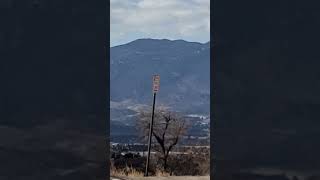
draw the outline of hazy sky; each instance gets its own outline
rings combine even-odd
[[[110,5],[111,15],[111,25],[110,23],[111,32],[110,36],[111,42],[111,46],[122,44],[141,38],[172,39],[183,39],[188,41],[203,42],[208,42],[210,39],[210,0],[110,0],[111,6]]]

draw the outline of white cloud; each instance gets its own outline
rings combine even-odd
[[[128,42],[140,38],[157,38],[178,39],[182,39],[190,41],[195,41],[204,42],[209,41],[210,35],[210,0],[111,0],[111,35],[111,45],[115,45]]]

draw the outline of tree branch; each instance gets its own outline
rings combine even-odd
[[[155,137],[157,141],[160,145],[164,154],[165,154],[165,147],[163,139],[160,138],[157,134],[153,132],[153,134]]]

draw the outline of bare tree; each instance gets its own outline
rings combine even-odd
[[[173,149],[178,143],[181,137],[186,133],[187,127],[185,120],[179,116],[175,113],[165,110],[161,109],[156,111],[154,115],[153,138],[153,142],[156,142],[154,149],[162,155],[160,157],[163,161],[163,166],[164,170],[167,170],[168,164],[168,158],[170,153]],[[137,126],[139,129],[143,138],[147,139],[148,135],[151,116],[151,112],[147,111],[142,111],[140,115]]]

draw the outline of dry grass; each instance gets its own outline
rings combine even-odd
[[[155,174],[155,176],[162,177],[166,177],[170,176],[170,174],[166,172],[158,170],[157,170]]]
[[[149,177],[129,177],[124,179],[129,180],[210,180],[210,177],[208,176],[177,176],[163,177],[151,176]]]
[[[143,172],[139,171],[138,172],[135,168],[127,166],[126,167],[122,169],[118,169],[113,166],[111,166],[110,172],[111,176],[116,177],[121,177],[125,176],[134,177],[142,177],[144,176]]]
[[[132,167],[126,166],[126,168],[120,169],[114,168],[116,167],[111,166],[110,172],[111,176],[116,177],[144,177],[144,173],[140,171],[138,171],[134,168]],[[159,177],[168,177],[171,175],[168,173],[163,171],[157,170],[154,176]]]

